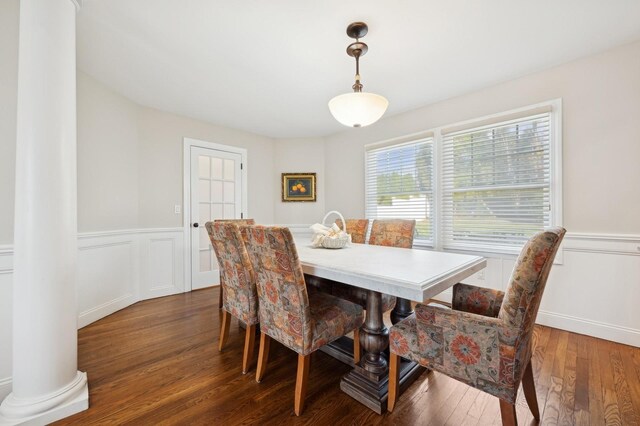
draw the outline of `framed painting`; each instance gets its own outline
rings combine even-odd
[[[282,173],[282,202],[316,202],[316,173]]]

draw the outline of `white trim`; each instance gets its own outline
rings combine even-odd
[[[176,227],[172,228],[147,228],[131,229],[117,230],[101,231],[97,231],[78,233],[78,239],[84,239],[95,238],[111,236],[118,236],[130,234],[155,233],[163,233],[180,232],[184,229],[181,227]],[[2,252],[2,246],[0,246],[0,255]]]
[[[191,186],[191,147],[198,147],[202,148],[235,153],[241,155],[243,167],[241,172],[242,180],[242,206],[241,211],[244,218],[249,218],[248,205],[248,154],[247,149],[226,145],[185,137],[183,140],[183,218],[184,270],[184,292],[191,291],[192,287],[191,248],[191,200],[190,192]]]
[[[78,315],[78,320],[77,324],[78,328],[82,328],[102,318],[131,305],[139,301],[137,297],[133,294],[126,294],[115,299],[94,307],[82,312]]]
[[[563,244],[566,251],[596,253],[617,255],[640,256],[640,235],[616,234],[599,234],[571,233],[564,237],[567,241]]]
[[[640,330],[599,321],[591,320],[568,315],[540,310],[535,323],[564,330],[569,330],[576,333],[582,334],[626,344],[631,346],[640,347]]]

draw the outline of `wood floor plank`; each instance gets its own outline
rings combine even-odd
[[[604,412],[604,420],[607,425],[622,425],[621,408],[618,401],[613,378],[613,369],[609,361],[610,347],[609,342],[603,341],[596,341],[599,352],[602,389],[602,396]]]
[[[639,418],[635,410],[630,388],[625,377],[625,371],[624,366],[620,352],[612,347],[609,358],[613,372],[613,380],[617,398],[620,409],[622,422],[626,425],[637,425],[639,422]]]
[[[437,372],[426,372],[402,394],[393,413],[378,415],[339,390],[340,379],[350,368],[323,353],[313,353],[303,416],[295,417],[293,409],[297,354],[276,342],[272,342],[267,372],[262,383],[256,383],[253,374],[243,375],[241,371],[245,332],[233,318],[224,352],[217,351],[220,322],[217,309],[218,289],[212,288],[138,303],[79,330],[78,347],[79,369],[89,374],[90,409],[58,422],[62,425],[130,424],[135,425],[322,425],[500,425],[501,421],[498,399]],[[532,360],[534,377],[543,424],[613,425],[637,422],[640,409],[640,349],[537,325],[534,330]],[[520,390],[516,403],[518,422],[522,425],[535,424]]]
[[[577,353],[577,335],[569,332],[565,354],[565,363],[563,375],[563,385],[561,393],[561,403],[559,411],[558,424],[562,426],[571,426],[575,424],[575,397],[576,375]]]

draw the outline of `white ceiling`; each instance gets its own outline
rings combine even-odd
[[[389,98],[388,116],[523,75],[640,38],[640,0],[396,0],[355,1],[255,0],[230,1],[206,0],[86,0],[78,18],[78,62],[81,69],[138,103],[217,124],[272,137],[306,137],[328,135],[345,129],[332,118],[327,107],[329,98],[351,90],[355,63],[344,51],[351,41],[344,32],[351,21],[362,20],[369,24],[369,34],[362,40],[369,45],[369,53],[360,61],[364,89]]]

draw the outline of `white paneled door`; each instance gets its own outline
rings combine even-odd
[[[218,219],[237,219],[243,216],[242,154],[238,153],[192,146],[191,151],[191,173],[190,204],[191,226],[191,284],[193,290],[219,284],[219,266],[205,227],[206,222]]]

